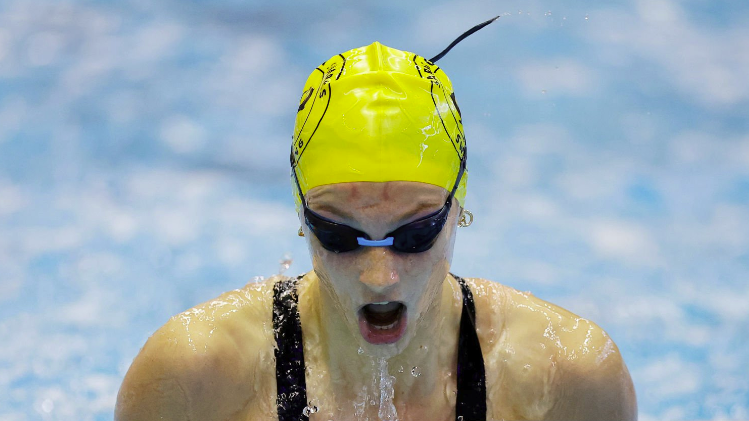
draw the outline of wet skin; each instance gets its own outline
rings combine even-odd
[[[377,420],[379,406],[365,403],[379,398],[377,360],[386,358],[390,375],[394,377],[394,402],[400,420],[454,420],[457,343],[462,298],[458,283],[448,274],[460,207],[456,203],[438,240],[430,250],[415,254],[399,253],[388,248],[368,247],[337,255],[322,248],[314,235],[304,226],[314,268],[299,284],[299,309],[303,327],[308,399],[320,409],[310,420]],[[483,279],[467,279],[476,301],[477,329],[487,371],[488,419],[589,420],[636,420],[636,402],[631,380],[617,348],[603,330],[591,322],[526,293]],[[120,389],[115,416],[116,420],[276,420],[276,389],[271,312],[275,278],[227,293],[174,317],[151,337],[131,366]],[[307,193],[308,204],[315,212],[368,233],[372,239],[379,239],[399,226],[434,212],[443,205],[448,192],[438,187],[414,182],[349,183],[318,187]],[[368,303],[398,301],[407,308],[406,329],[392,344],[372,344],[363,337],[359,321],[360,308]],[[411,368],[418,367],[419,377],[412,376]]]

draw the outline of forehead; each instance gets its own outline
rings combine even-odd
[[[332,184],[315,187],[308,192],[306,197],[309,207],[314,210],[330,211],[341,214],[348,214],[358,210],[375,208],[384,211],[403,213],[417,212],[423,209],[438,208],[443,206],[448,194],[444,188],[426,183],[406,181],[390,181],[388,182],[353,182]]]

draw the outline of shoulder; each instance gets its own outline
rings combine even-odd
[[[272,321],[273,284],[279,279],[272,278],[264,282],[248,285],[244,288],[228,292],[173,317],[151,336],[131,365],[118,394],[116,417],[117,421],[144,420],[226,419],[232,414],[246,410],[248,406],[272,406],[272,412],[264,411],[262,413],[275,413],[275,394],[260,388],[274,387],[275,372],[272,364],[274,339]]]
[[[636,400],[630,375],[616,345],[604,330],[593,322],[534,296],[497,283],[481,279],[469,279],[469,284],[473,293],[477,309],[477,325],[487,367],[488,394],[490,399],[500,402],[503,408],[511,408],[510,417],[526,417],[530,419],[611,419],[636,419]]]

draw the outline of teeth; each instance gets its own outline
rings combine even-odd
[[[398,322],[399,321],[396,321],[391,324],[383,326],[373,325],[373,327],[377,330],[386,330],[395,327]]]
[[[386,301],[384,302],[377,302],[371,304],[378,305],[385,305],[390,303]]]

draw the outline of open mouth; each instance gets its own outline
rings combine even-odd
[[[359,313],[359,325],[361,334],[367,342],[374,344],[388,344],[396,342],[402,337],[406,326],[406,307],[403,303],[397,302],[382,302],[380,303],[373,303],[363,306]]]

